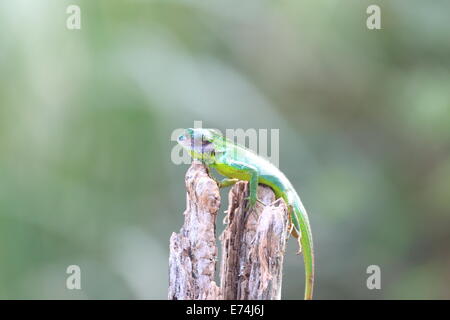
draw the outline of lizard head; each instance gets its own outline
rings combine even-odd
[[[213,129],[197,128],[187,128],[183,134],[178,137],[177,141],[184,149],[188,151],[191,157],[200,161],[210,163],[215,161],[216,154],[223,151],[225,144],[225,140],[223,136],[217,131]]]

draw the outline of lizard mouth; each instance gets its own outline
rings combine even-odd
[[[198,153],[204,154],[205,153],[210,153],[214,151],[214,148],[213,143],[204,139],[199,140],[193,139],[190,135],[186,134],[183,134],[178,137],[177,142],[183,147],[189,150],[194,151]]]

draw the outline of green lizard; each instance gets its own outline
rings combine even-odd
[[[242,146],[238,145],[227,139],[214,129],[194,128],[188,128],[178,139],[178,143],[189,153],[192,158],[199,160],[208,166],[216,169],[219,173],[227,178],[218,183],[220,187],[229,186],[240,180],[249,181],[249,195],[247,203],[249,209],[257,203],[257,188],[259,183],[271,187],[274,191],[277,198],[283,198],[288,205],[292,227],[292,235],[298,238],[300,248],[303,252],[305,268],[305,299],[312,299],[314,276],[314,258],[312,236],[308,217],[305,209],[297,193],[285,175],[276,167],[268,161]]]

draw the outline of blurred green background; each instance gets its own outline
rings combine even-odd
[[[317,254],[316,299],[450,299],[450,35],[450,1],[397,0],[393,1],[330,0],[310,1],[222,1],[0,0],[0,298],[46,299],[50,298],[73,299],[167,299],[169,235],[181,227],[185,205],[184,174],[189,166],[172,164],[170,154],[175,144],[169,137],[175,128],[192,127],[194,120],[202,120],[205,128],[280,128],[280,167],[296,187],[310,215]],[[283,299],[303,298],[303,260],[295,255],[296,243],[291,239],[285,263]],[[66,268],[73,263],[82,267],[82,290],[66,290]],[[381,7],[382,31],[366,29],[367,5],[376,3]],[[366,268],[373,263],[381,268],[381,290],[366,289]],[[67,5],[80,5],[82,30],[66,29]],[[224,197],[219,223],[220,229],[226,202]]]

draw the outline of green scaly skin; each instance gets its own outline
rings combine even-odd
[[[218,132],[212,129],[193,128],[185,129],[185,133],[178,138],[178,143],[189,152],[192,158],[199,160],[209,167],[213,167],[222,175],[228,178],[219,183],[221,187],[231,185],[240,180],[244,180],[249,182],[248,208],[252,208],[257,203],[257,190],[258,184],[263,184],[272,188],[277,198],[283,198],[289,207],[293,227],[299,237],[300,248],[303,252],[305,268],[305,299],[312,299],[314,276],[314,259],[312,235],[307,213],[297,193],[285,175],[276,167],[268,161],[249,150],[226,139]]]

